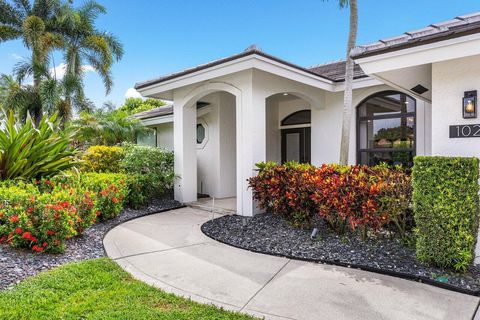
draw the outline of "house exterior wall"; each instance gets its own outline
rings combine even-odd
[[[173,151],[173,122],[168,122],[170,123],[164,123],[156,126],[156,131],[157,147],[167,149],[165,150]]]
[[[225,92],[219,92],[219,135],[219,152],[218,156],[219,180],[217,184],[217,188],[216,197],[221,198],[232,197],[236,196],[236,114],[235,97],[232,95]]]
[[[465,91],[476,90],[480,90],[480,56],[474,56],[470,57],[434,63],[432,66],[432,155],[455,156],[471,156],[480,157],[480,138],[449,138],[449,125],[476,124],[480,123],[478,118],[470,119],[463,119],[462,114],[462,99]]]
[[[197,123],[202,123],[206,130],[206,142],[201,145],[196,144],[197,164],[197,187],[198,193],[207,194],[212,196],[216,196],[216,182],[218,179],[218,169],[219,137],[219,98],[217,94],[211,94],[201,99],[201,101],[210,103],[210,105],[201,110],[197,110]]]

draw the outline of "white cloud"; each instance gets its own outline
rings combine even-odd
[[[17,60],[21,60],[22,58],[22,56],[16,53],[10,53],[9,55],[10,59]]]
[[[64,63],[61,63],[61,64],[55,67],[56,68],[51,68],[50,71],[51,76],[55,76],[58,80],[64,79],[63,78],[66,72],[66,67],[68,66]],[[94,67],[90,65],[82,65],[82,67],[81,67],[83,72],[94,72],[96,71]]]
[[[125,98],[142,98],[141,94],[136,90],[133,88],[129,88],[125,93]]]
[[[83,72],[95,72],[96,70],[93,66],[89,65],[83,65],[82,68]]]

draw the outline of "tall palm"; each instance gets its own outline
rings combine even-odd
[[[0,105],[4,111],[10,111],[15,112],[19,119],[25,121],[30,113],[31,114],[39,105],[42,106],[42,113],[45,112],[51,115],[57,111],[57,107],[60,100],[60,92],[57,83],[51,79],[42,80],[37,89],[32,85],[24,85],[12,76],[6,75],[0,75]]]
[[[111,67],[114,61],[120,60],[123,55],[123,49],[122,45],[115,36],[107,32],[100,31],[95,28],[95,21],[98,16],[107,12],[104,7],[94,1],[88,1],[78,9],[74,9],[68,6],[64,6],[61,15],[57,22],[62,32],[63,36],[66,66],[66,73],[64,79],[65,94],[64,109],[64,119],[70,119],[72,108],[82,109],[85,104],[85,99],[83,91],[83,78],[87,62],[102,78],[107,95],[111,90],[112,84]]]
[[[63,2],[59,0],[34,0],[32,4],[29,0],[11,0],[13,1],[0,0],[0,43],[10,40],[21,39],[26,47],[31,50],[31,60],[25,63],[20,63],[17,67],[18,74],[22,77],[29,75],[33,75],[33,90],[39,92],[43,75],[47,74],[50,53],[56,48],[62,47],[62,40],[56,29],[55,21]],[[42,117],[42,106],[39,99],[29,106],[35,122],[37,125]]]
[[[340,158],[339,160],[340,164],[344,165],[348,164],[350,139],[350,135],[352,112],[352,96],[353,86],[354,62],[351,56],[351,52],[356,43],[358,26],[358,13],[357,0],[338,0],[341,9],[349,7],[350,11],[349,28],[349,32],[347,44],[346,59],[345,84],[344,95],[344,101],[342,121],[341,143],[340,150]]]

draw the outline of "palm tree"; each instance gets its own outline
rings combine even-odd
[[[93,113],[82,112],[78,118],[70,122],[70,126],[74,128],[77,133],[77,141],[79,146],[92,145],[116,145],[125,142],[135,143],[136,137],[145,135],[152,130],[145,127],[136,119],[129,116],[125,111],[115,109],[113,110],[98,110]]]
[[[57,110],[60,99],[60,92],[57,82],[47,78],[41,81],[37,89],[32,85],[24,85],[12,76],[4,74],[0,76],[0,107],[5,111],[14,111],[20,120],[25,121],[29,114],[35,114],[34,110],[38,109],[38,106],[42,106],[42,113],[47,113],[52,116]]]
[[[358,27],[358,13],[357,0],[338,0],[341,9],[348,7],[350,8],[349,33],[347,42],[346,61],[345,81],[344,98],[344,103],[342,121],[341,143],[340,150],[340,156],[339,163],[343,165],[347,165],[349,156],[350,134],[352,111],[352,96],[353,86],[354,62],[351,56],[351,50],[355,47]]]
[[[110,93],[112,85],[111,67],[113,62],[120,60],[123,55],[123,49],[122,45],[115,36],[109,33],[97,30],[95,27],[95,19],[101,14],[107,13],[105,8],[94,1],[88,1],[78,9],[74,9],[68,6],[64,6],[57,22],[63,36],[66,66],[66,73],[63,80],[65,91],[64,109],[63,116],[65,120],[71,118],[71,112],[73,107],[82,110],[85,105],[85,99],[83,91],[83,76],[86,68],[85,62],[95,69],[103,80],[106,94]]]
[[[31,50],[31,58],[29,62],[19,64],[16,69],[21,82],[22,78],[28,75],[33,75],[33,91],[39,92],[43,75],[48,74],[48,66],[50,53],[55,49],[62,47],[62,39],[56,31],[55,21],[56,17],[60,10],[62,4],[60,0],[34,0],[32,4],[27,0],[12,0],[10,3],[5,0],[0,0],[0,43],[10,40],[21,39],[26,47]],[[42,106],[39,99],[30,99],[32,104],[28,107],[33,116],[35,123],[38,124],[42,117]]]

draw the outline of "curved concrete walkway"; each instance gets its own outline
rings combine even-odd
[[[136,278],[167,291],[198,301],[271,319],[444,319],[471,320],[479,303],[479,298],[453,292],[431,286],[392,277],[346,268],[316,264],[254,253],[224,245],[204,236],[199,227],[211,217],[211,213],[191,208],[182,208],[129,221],[111,230],[103,240],[107,254]]]

